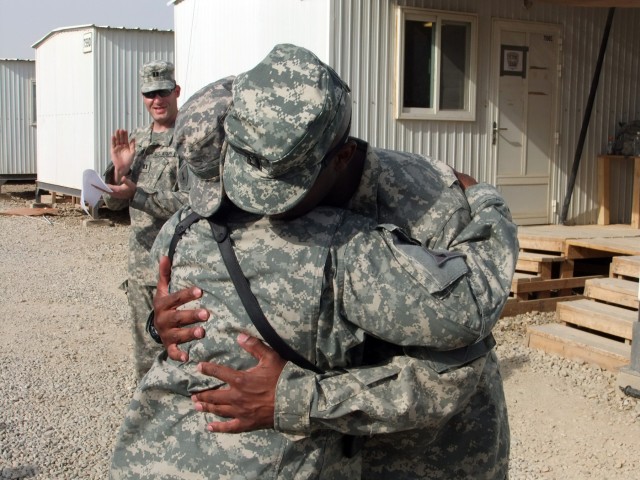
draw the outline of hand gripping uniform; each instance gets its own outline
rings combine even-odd
[[[187,172],[186,165],[181,164],[172,145],[173,129],[160,133],[152,133],[152,123],[131,133],[130,139],[136,139],[136,151],[129,177],[137,186],[136,192],[132,200],[115,199],[105,193],[103,197],[106,207],[112,210],[119,210],[128,207],[131,222],[129,242],[128,279],[123,286],[127,294],[131,313],[134,342],[135,368],[139,378],[144,374],[161,348],[149,338],[145,331],[146,320],[152,308],[153,293],[157,278],[157,266],[151,263],[149,253],[156,236],[165,221],[187,202],[188,193],[179,191],[179,183],[186,185]],[[119,180],[113,178],[114,170],[112,163],[105,173],[107,183],[117,184]]]
[[[236,210],[228,224],[234,249],[251,288],[272,326],[288,344],[321,369],[336,371],[363,364],[368,346],[387,343],[433,349],[451,349],[476,338],[471,328],[461,327],[458,320],[437,313],[456,309],[459,302],[470,302],[468,287],[458,288],[454,283],[466,270],[463,253],[428,251],[391,225],[382,225],[344,210],[319,207],[307,215],[291,221],[275,221]],[[206,220],[191,224],[178,242],[173,259],[170,291],[198,284],[204,296],[189,306],[207,308],[212,318],[203,324],[207,336],[184,345],[190,360],[181,364],[161,354],[139,384],[120,432],[113,457],[111,472],[112,479],[135,478],[219,478],[346,479],[361,478],[361,453],[350,458],[343,454],[342,434],[332,429],[317,429],[295,436],[268,429],[238,434],[207,433],[205,423],[221,418],[196,411],[189,396],[195,392],[225,386],[220,380],[200,374],[196,368],[199,361],[214,361],[240,370],[255,366],[256,360],[238,346],[235,339],[240,332],[261,336],[248,318],[223,262]],[[153,254],[166,254],[176,225],[190,213],[188,206],[166,223],[156,241]],[[451,289],[457,294],[440,297],[431,294],[436,289]]]

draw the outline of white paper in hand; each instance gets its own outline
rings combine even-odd
[[[101,198],[103,193],[110,193],[112,191],[104,182],[95,170],[88,169],[83,172],[83,178],[81,194],[81,204],[86,213],[90,214],[85,204],[86,203],[90,207],[95,207]]]

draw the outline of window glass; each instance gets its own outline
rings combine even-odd
[[[470,24],[448,22],[443,22],[441,32],[441,46],[440,93],[440,108],[444,110],[461,110],[466,108],[467,79],[469,75],[469,56],[470,44],[469,40]]]
[[[407,21],[405,27],[404,74],[403,105],[407,107],[432,108],[432,89],[434,42],[434,27],[433,22],[415,21]]]
[[[475,83],[476,67],[475,63],[477,38],[477,19],[474,15],[451,12],[435,11],[405,7],[398,7],[398,63],[396,84],[396,118],[418,119],[475,120]]]

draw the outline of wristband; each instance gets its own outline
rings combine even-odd
[[[146,329],[147,333],[151,336],[154,341],[159,344],[162,344],[162,340],[157,331],[154,325],[154,310],[151,310],[146,323]]]

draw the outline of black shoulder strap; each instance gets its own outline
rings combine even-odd
[[[211,228],[213,236],[219,247],[222,258],[244,306],[252,322],[269,345],[283,358],[302,368],[318,373],[324,372],[289,346],[276,332],[266,318],[257,300],[250,289],[249,283],[242,271],[230,241],[227,226],[219,224],[211,218],[207,218]],[[176,226],[170,245],[168,254],[172,262],[177,244],[188,227],[203,218],[193,211]],[[361,436],[343,435],[343,453],[350,459],[361,450],[365,438]],[[153,309],[146,326],[149,332],[149,324],[153,330]],[[156,342],[161,343],[160,338],[156,332]]]
[[[221,255],[230,275],[231,279],[252,322],[267,343],[283,358],[294,363],[300,367],[318,373],[324,372],[288,345],[273,328],[266,318],[255,296],[251,290],[249,283],[243,273],[239,264],[229,237],[228,227],[209,217],[208,219],[214,238],[218,244]]]
[[[178,242],[187,229],[194,223],[203,218],[195,212],[192,212],[180,222],[176,226],[173,237],[172,238],[169,247],[168,255],[172,263],[176,248]]]
[[[193,212],[184,219],[175,227],[174,234],[170,242],[168,254],[172,264],[177,244],[188,227],[202,218],[199,214]],[[157,344],[162,344],[162,340],[154,326],[155,310],[151,309],[146,322],[146,331]]]

